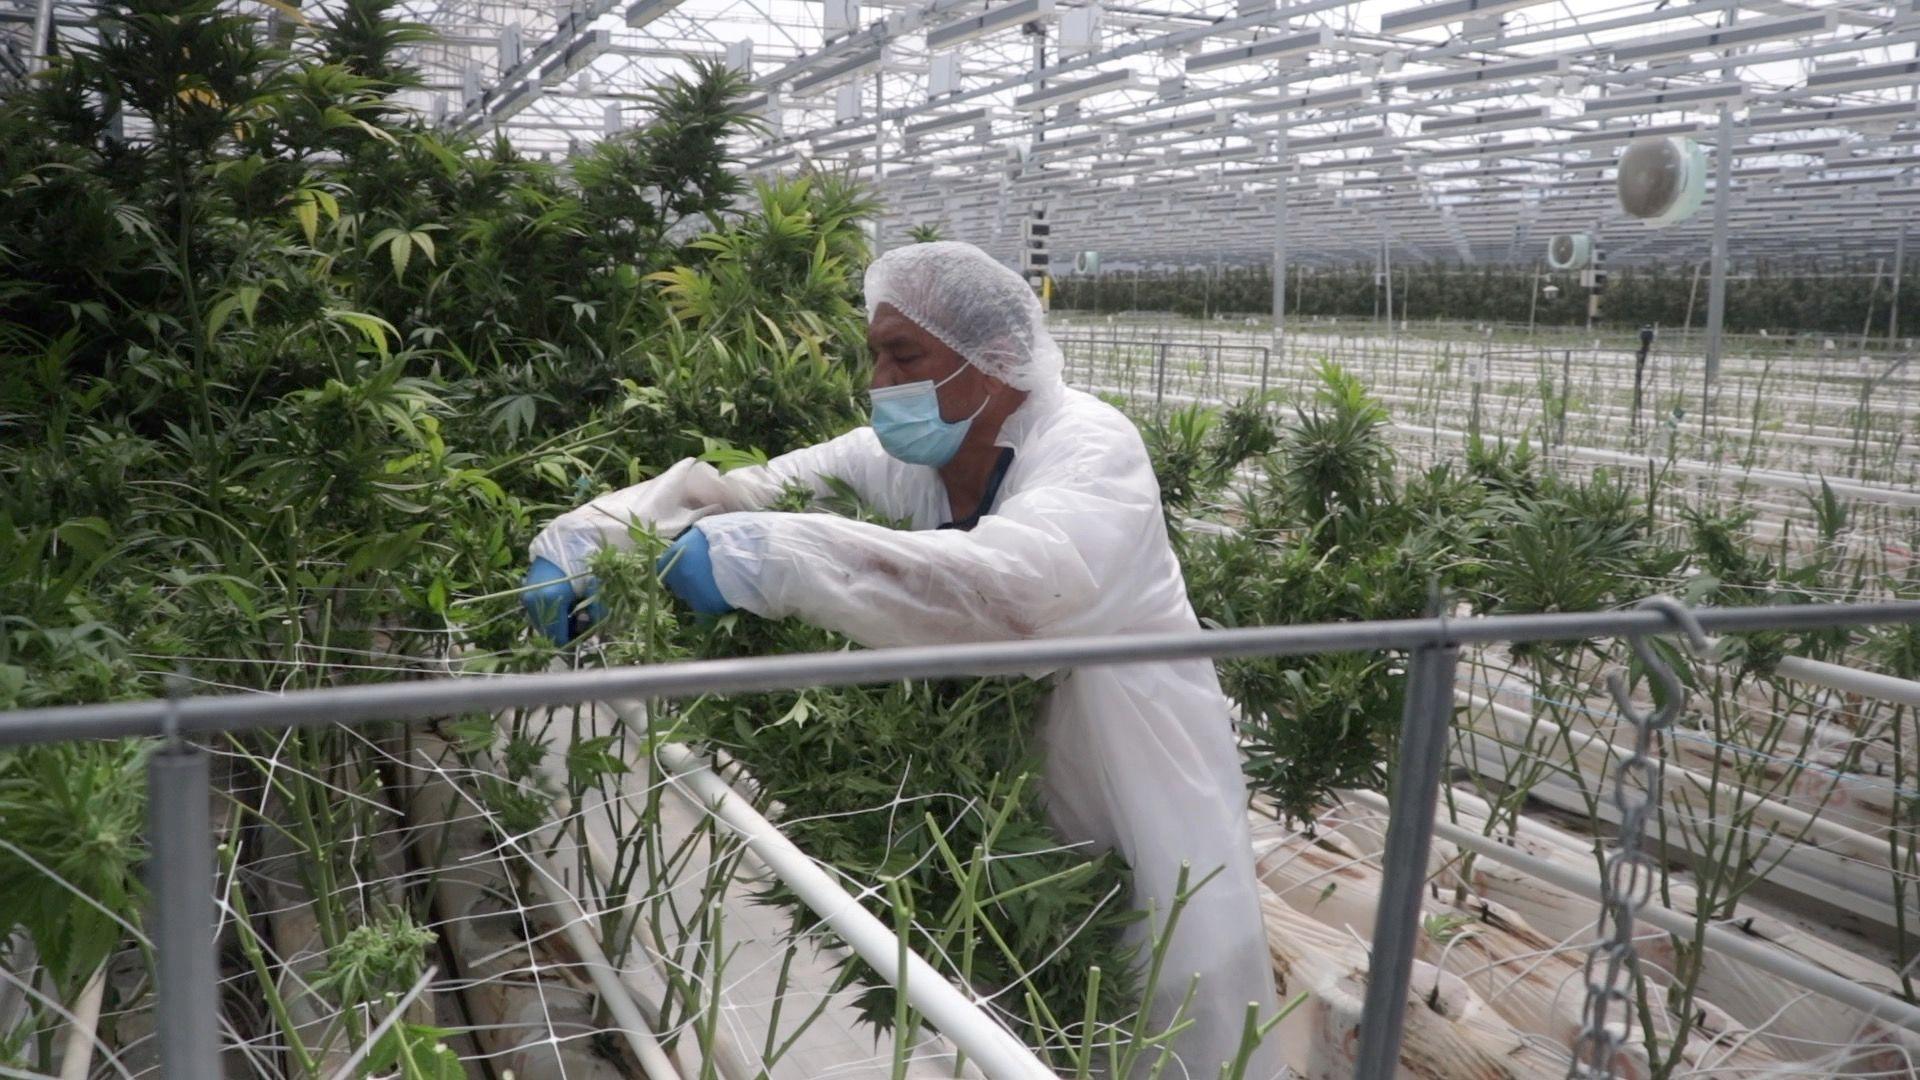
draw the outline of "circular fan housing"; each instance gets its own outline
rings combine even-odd
[[[1557,271],[1585,269],[1591,263],[1592,245],[1591,237],[1584,233],[1555,235],[1548,243],[1547,261],[1550,268]]]
[[[1705,152],[1694,140],[1676,136],[1635,139],[1620,157],[1617,173],[1617,191],[1622,210],[1656,228],[1683,220],[1698,210],[1704,199],[1706,176]]]
[[[1100,256],[1097,251],[1081,251],[1075,257],[1075,271],[1084,274],[1099,274]]]

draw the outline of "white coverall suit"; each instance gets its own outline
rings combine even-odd
[[[970,531],[936,528],[955,517],[938,471],[889,457],[870,427],[722,476],[703,463],[683,461],[655,480],[603,497],[560,518],[535,542],[532,551],[576,573],[599,543],[627,544],[627,522],[638,516],[668,535],[697,519],[708,539],[715,583],[729,604],[766,618],[797,617],[871,647],[1199,630],[1164,523],[1157,484],[1139,433],[1117,409],[1063,385],[1055,374],[1032,387],[995,439],[1015,452],[994,501]],[[1058,673],[1040,728],[1046,810],[1064,841],[1117,849],[1133,870],[1134,905],[1165,917],[1184,860],[1194,883],[1221,868],[1183,911],[1151,1011],[1159,1031],[1183,999],[1190,975],[1201,975],[1188,1031],[1176,1042],[1180,1063],[1162,1075],[1212,1078],[1237,1049],[1248,1002],[1271,1018],[1277,1001],[1259,906],[1242,775],[1227,705],[1210,661],[1193,660],[1101,666]],[[829,477],[845,482],[882,515],[912,523],[905,532],[822,514],[754,513],[793,483],[827,494]],[[1249,1080],[1269,1080],[1283,1070],[1271,1038],[1255,1054]]]

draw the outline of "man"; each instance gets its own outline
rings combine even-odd
[[[698,612],[744,610],[765,618],[798,617],[872,647],[1198,629],[1163,520],[1157,485],[1139,434],[1119,411],[1061,382],[1061,357],[1036,299],[1021,278],[969,244],[942,242],[896,248],[871,264],[865,282],[873,372],[872,426],[728,475],[687,460],[650,482],[604,497],[557,520],[532,545],[537,580],[565,591],[598,546],[628,543],[628,523],[637,518],[678,539],[662,561],[665,583]],[[1245,791],[1224,700],[1211,663],[1200,660],[1106,666],[1056,673],[1039,730],[1049,817],[1066,841],[1119,850],[1134,873],[1134,904],[1165,917],[1184,860],[1194,882],[1221,871],[1192,897],[1176,930],[1152,1012],[1163,1025],[1179,1005],[1191,975],[1201,976],[1190,1029],[1176,1042],[1182,1065],[1168,1076],[1214,1077],[1237,1048],[1249,1001],[1267,1018],[1277,1010],[1244,811]],[[911,521],[909,532],[824,515],[758,512],[791,483],[828,491],[827,478],[843,480],[883,516]],[[1247,1076],[1264,1080],[1281,1072],[1276,1048],[1258,1051]],[[544,620],[563,641],[570,626],[549,607]]]

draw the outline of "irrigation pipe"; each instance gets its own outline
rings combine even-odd
[[[676,1066],[650,1033],[659,1020],[660,1010],[645,1002],[617,973],[592,935],[584,935],[592,945],[593,953],[575,943],[593,976],[602,1000],[611,1000],[611,991],[601,981],[602,969],[615,973],[620,1005],[638,1009],[646,1023],[647,1039],[659,1053],[659,1065],[667,1069],[664,1080],[678,1080],[686,1071]],[[750,1064],[730,1030],[716,1032],[710,1059],[701,1060],[699,1048],[680,1043],[680,1052],[695,1059],[687,1068],[698,1074],[709,1067],[723,1077],[748,1078],[768,1072],[764,1063]],[[669,983],[665,970],[674,963],[659,927],[647,919],[637,918],[630,936],[658,980]],[[599,915],[587,915],[577,898],[558,887],[559,873],[549,858],[528,848],[528,855],[538,857],[541,866],[540,885],[563,914],[578,907],[580,916],[598,922]],[[616,875],[615,859],[607,853],[600,835],[588,826],[583,844],[590,866],[601,881],[613,881]],[[563,794],[555,805],[555,821],[565,821],[583,812]],[[564,791],[565,780],[548,760],[539,767],[539,774]],[[626,1029],[633,1030],[636,1026],[620,1016],[623,1011],[610,1002],[609,1009]],[[579,926],[577,920],[568,917],[564,923],[570,942]],[[630,769],[645,766],[630,754],[625,761]],[[647,1069],[650,1080],[663,1080],[651,1067]],[[648,1065],[648,1055],[635,1048],[644,1066]]]
[[[93,973],[85,985],[75,1005],[63,1052],[60,1080],[84,1080],[90,1073],[98,1023],[105,989],[107,969],[104,961]]]
[[[621,1030],[648,1080],[682,1080],[682,1074],[653,1034],[655,1017],[648,1018],[640,1008],[633,989],[628,986],[587,925],[599,926],[599,916],[586,911],[578,898],[560,885],[560,872],[546,852],[534,844],[515,844],[519,851],[534,864],[536,872],[529,875],[555,912],[562,933],[586,969],[600,1001]],[[588,853],[597,873],[610,877],[610,870],[593,836],[588,836]],[[556,807],[556,820],[565,821],[575,810],[563,795]],[[482,757],[499,771],[489,752]],[[648,950],[645,941],[639,940],[643,951]]]
[[[1704,944],[1748,965],[1914,1033],[1920,1034],[1920,1008],[1889,994],[1853,982],[1824,969],[1746,939],[1714,922],[1704,924]],[[1435,834],[1454,844],[1489,859],[1530,874],[1552,885],[1598,903],[1602,895],[1598,878],[1519,851],[1445,821],[1437,821]],[[1639,910],[1637,917],[1667,932],[1691,938],[1697,931],[1695,918],[1654,903]]]
[[[1741,470],[1694,461],[1676,459],[1666,463],[1673,471],[1685,474],[1801,491],[1818,496],[1823,482],[1835,493],[1885,505],[1920,508],[1920,490],[1893,488],[1768,469]],[[1568,446],[1557,450],[1576,458],[1637,467],[1646,463],[1647,455],[1587,447]],[[1453,429],[1394,421],[1394,428],[1424,435],[1437,435],[1451,440],[1466,441],[1469,434]]]
[[[1813,848],[1830,854],[1845,850],[1884,851],[1884,843],[1856,829],[1825,819],[1780,799],[1763,797],[1757,807],[1771,818],[1773,824],[1815,837]],[[1578,766],[1580,758],[1590,752],[1606,759],[1601,764],[1609,770],[1626,751],[1596,728],[1587,731],[1569,730],[1558,734],[1567,748],[1569,763]],[[1714,790],[1718,786],[1687,765],[1669,760],[1666,766],[1667,774],[1681,783],[1669,784],[1669,803],[1688,790],[1703,793],[1716,814],[1721,800]],[[1526,712],[1474,691],[1455,689],[1455,699],[1469,707],[1481,706],[1524,731],[1537,721]],[[1480,735],[1511,739],[1504,731],[1485,732],[1469,725],[1468,729]],[[1493,693],[1512,692],[1495,686]]]
[[[1055,1074],[1036,1058],[1035,1054],[912,950],[902,949],[894,932],[857,902],[837,881],[752,807],[691,751],[680,744],[662,743],[655,750],[656,759],[699,800],[701,807],[741,836],[747,847],[889,984],[902,989],[909,1003],[995,1080],[1053,1080]],[[608,701],[609,706],[642,738],[648,737],[645,716],[632,702]],[[904,955],[906,970],[899,968]]]
[[[1783,839],[1775,837],[1758,848],[1762,859],[1771,861],[1764,880],[1771,886],[1818,902],[1890,930],[1898,926],[1899,912],[1886,897],[1869,892],[1868,884],[1886,881],[1884,872],[1876,877],[1863,870],[1850,870],[1846,860],[1817,861],[1817,848],[1810,844],[1782,852]],[[1596,806],[1591,790],[1583,791],[1571,782],[1540,778],[1528,790],[1529,797],[1573,816],[1618,826],[1620,813],[1604,798]],[[1457,757],[1453,760],[1487,777],[1505,776],[1506,761],[1482,751],[1467,760]],[[1688,839],[1688,830],[1682,827],[1669,840],[1670,847],[1690,858],[1716,858],[1713,852],[1704,852]],[[1685,819],[1687,824],[1698,825],[1706,820],[1696,813]]]
[[[531,875],[546,898],[559,912],[561,928],[570,946],[577,952],[595,987],[599,999],[620,1028],[648,1080],[681,1080],[681,1075],[653,1034],[650,1025],[634,1001],[633,992],[624,982],[594,936],[586,930],[589,920],[597,922],[597,917],[587,913],[576,897],[560,887],[554,869],[543,856],[528,850],[528,854],[541,863],[541,872]]]
[[[1785,657],[1776,664],[1775,674],[1843,692],[1920,709],[1920,682],[1832,663],[1797,657]],[[1718,641],[1715,646],[1717,656]]]

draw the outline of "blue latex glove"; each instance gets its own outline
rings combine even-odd
[[[604,611],[597,598],[593,598],[594,582],[590,579],[586,585],[590,600],[584,612],[575,612],[576,598],[573,586],[563,568],[546,559],[536,559],[522,583],[529,590],[521,594],[523,604],[533,625],[556,645],[565,645],[603,617]]]
[[[721,593],[714,578],[707,536],[696,526],[682,533],[656,562],[656,567],[669,589],[697,613],[705,615],[721,615],[734,610]]]

